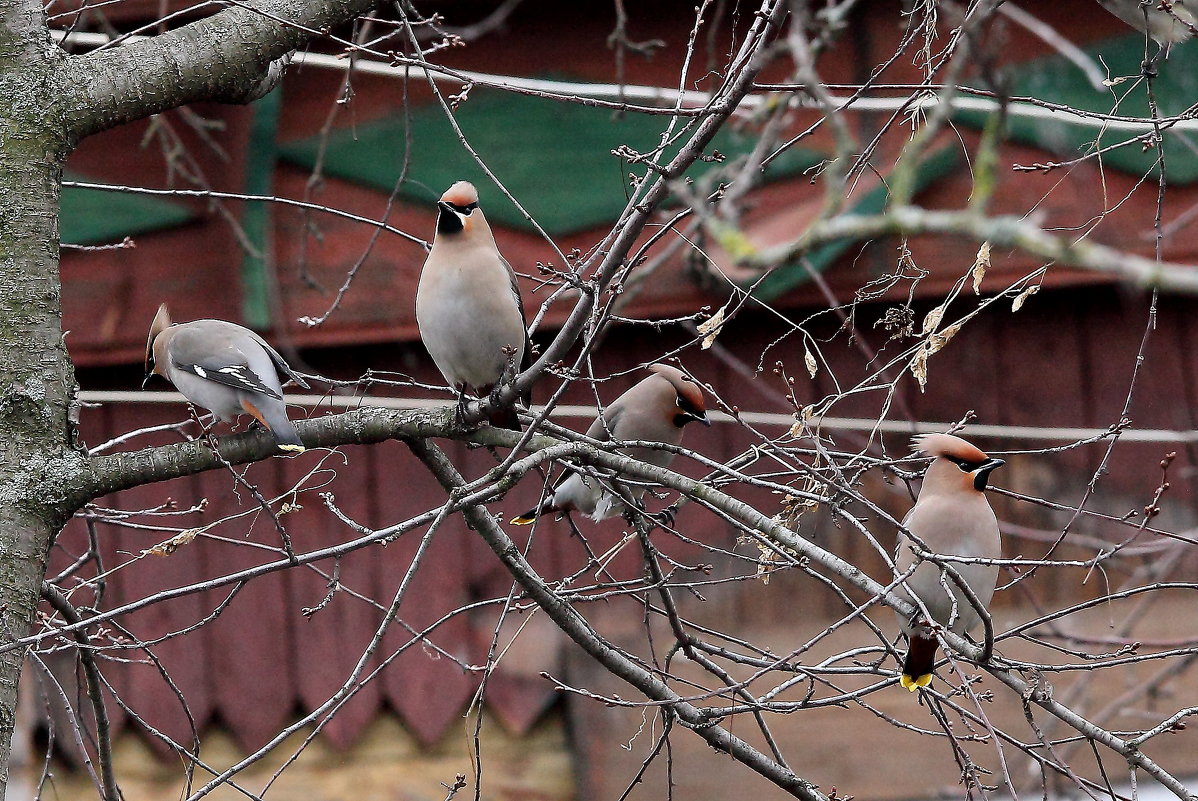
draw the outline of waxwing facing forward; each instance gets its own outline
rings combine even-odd
[[[145,387],[151,376],[157,374],[167,379],[191,402],[212,412],[218,420],[231,422],[242,414],[250,414],[271,432],[280,450],[302,452],[305,448],[288,416],[276,367],[302,387],[307,388],[305,381],[294,373],[279,354],[257,334],[239,325],[219,320],[207,319],[172,325],[166,305],[162,303],[153,321],[147,342]]]
[[[949,434],[927,434],[914,438],[914,449],[934,458],[925,475],[916,503],[903,521],[903,527],[932,554],[997,560],[1002,553],[997,519],[984,494],[990,472],[1005,462],[991,457],[963,439]],[[941,579],[941,566],[924,560],[895,592],[927,610],[934,622],[961,636],[972,629],[982,620],[977,609],[949,575]],[[938,644],[921,608],[912,619],[900,619],[900,624],[910,643],[902,671],[901,684],[911,692],[930,683]],[[983,608],[988,607],[997,582],[998,566],[991,564],[947,562],[950,567],[971,590]],[[900,531],[896,559],[898,574],[905,574],[917,560],[911,549],[912,539]],[[945,583],[953,591],[951,596],[945,591]]]
[[[438,214],[437,231],[419,280],[416,297],[416,316],[422,341],[447,382],[458,391],[460,412],[468,388],[483,398],[492,392],[507,371],[510,358],[522,370],[531,354],[521,298],[513,270],[499,252],[490,228],[478,204],[478,195],[474,185],[461,180],[448,189],[437,204]],[[501,409],[492,416],[492,424],[519,430],[519,421],[514,409]]]
[[[1195,34],[1198,24],[1198,0],[1171,0],[1171,10],[1164,10],[1156,0],[1142,4],[1139,0],[1098,0],[1103,7],[1132,27],[1147,34],[1167,51],[1170,45],[1183,41]]]
[[[674,367],[659,364],[649,367],[653,374],[632,387],[605,409],[587,431],[587,436],[598,441],[648,441],[677,445],[682,441],[684,425],[695,420],[710,427],[703,395],[700,386]],[[621,514],[625,511],[625,503],[595,478],[567,469],[549,497],[540,505],[511,520],[512,524],[527,525],[544,513],[578,511],[598,521]],[[663,468],[669,465],[675,455],[671,452],[643,447],[629,447],[621,452],[640,461]],[[622,489],[633,501],[639,501],[644,492],[644,486],[626,485]]]

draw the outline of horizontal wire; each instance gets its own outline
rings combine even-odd
[[[962,430],[969,436],[1012,440],[1070,442],[1098,439],[1114,435],[1110,428],[1040,427],[970,424]],[[408,410],[440,408],[449,405],[450,401],[431,399],[319,395],[315,394],[287,394],[288,405],[307,408],[352,409],[369,407]],[[921,421],[915,422],[879,420],[869,418],[817,417],[807,423],[810,429],[907,434],[944,432],[956,428],[959,423]],[[78,392],[80,402],[93,404],[187,404],[186,397],[176,392],[104,391],[89,390]],[[1121,442],[1198,443],[1198,431],[1124,428],[1120,436]],[[797,420],[793,414],[757,412],[740,412],[739,421],[759,425],[792,427]],[[597,413],[596,407],[583,405],[559,405],[554,407],[551,417],[593,419]],[[713,423],[737,423],[738,419],[722,412],[714,411],[708,414]],[[544,410],[543,406],[533,406],[529,409],[534,415]]]
[[[467,71],[441,72],[432,64],[426,70],[434,80],[467,80],[516,89],[578,95],[701,105],[711,100],[708,93],[647,86],[573,82],[523,78]],[[1037,427],[972,424],[965,428],[970,436],[1010,440],[1072,442],[1105,438],[1114,434],[1110,428]],[[816,417],[808,422],[809,429],[910,434],[945,431],[956,427],[957,423],[889,421],[866,418]],[[1010,115],[1058,120],[1067,117],[1071,123],[1120,130],[1151,130],[1158,122],[1100,115],[1071,114],[1068,110],[1041,108],[1030,104],[1013,102],[1008,110]],[[446,404],[440,400],[371,398],[313,395],[287,395],[288,403],[299,406],[349,409],[365,406],[399,409],[435,408]],[[358,58],[352,61],[337,55],[297,52],[292,63],[342,70],[353,68],[356,72],[397,76],[406,70],[422,68]],[[79,393],[80,400],[87,403],[186,404],[186,399],[179,392],[85,391]],[[914,100],[910,97],[838,99],[846,110],[874,111],[937,105],[940,100],[935,95]],[[1198,431],[1185,431],[1125,428],[1119,436],[1123,442],[1198,443]],[[792,427],[796,419],[793,414],[739,412],[739,420],[755,425]],[[51,31],[55,40],[88,46],[102,46],[113,39],[104,33]],[[567,418],[594,418],[596,407],[564,405],[555,407],[552,416]],[[998,102],[976,97],[958,97],[953,100],[954,107],[961,109],[996,110]],[[1169,120],[1172,128],[1198,130],[1198,120]],[[709,414],[713,422],[730,423],[738,421],[721,411]],[[759,104],[768,98],[752,95],[744,100],[747,105]],[[121,41],[131,41],[150,37],[130,36]],[[543,407],[532,407],[534,414]]]
[[[563,81],[519,77],[445,68],[432,64],[425,66],[391,63],[360,57],[353,58],[319,53],[297,52],[290,63],[343,71],[351,69],[357,73],[401,77],[411,71],[422,72],[434,80],[460,83],[464,81],[505,89],[577,96],[597,99],[605,98],[621,102],[632,100],[681,105],[691,108],[701,107],[711,101],[712,96],[707,92],[638,85]],[[1153,132],[1159,126],[1176,131],[1198,131],[1198,119],[1174,117],[1155,120],[1079,111],[1060,105],[1044,107],[1013,98],[1006,106],[1008,116],[1068,123],[1097,129],[1138,133]],[[930,92],[920,97],[830,97],[835,111],[886,112],[925,110],[941,105],[942,96]],[[65,32],[56,30],[51,33],[58,42],[88,46],[104,46],[113,40],[107,34],[92,32]],[[951,101],[953,109],[993,112],[1003,107],[999,101],[985,97],[955,96]],[[795,91],[798,86],[776,85],[759,94],[750,94],[741,101],[740,107],[748,109],[775,102],[774,91]],[[153,37],[127,36],[121,42],[137,41]],[[823,108],[810,103],[810,108]]]

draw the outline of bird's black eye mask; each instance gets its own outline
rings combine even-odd
[[[439,210],[437,229],[442,234],[454,234],[462,231],[464,227],[462,218],[470,215],[478,206],[477,202],[466,204],[456,204],[441,200],[438,204]]]
[[[969,460],[948,456],[943,457],[957,465],[962,472],[974,475],[973,487],[980,492],[986,489],[991,471],[1005,464],[1005,460],[994,458],[987,458],[983,460]]]
[[[681,428],[691,421],[697,421],[708,427],[711,423],[704,410],[700,409],[698,405],[688,398],[680,394],[676,398],[676,403],[678,408],[678,412],[673,419],[673,423],[676,427]]]
[[[944,456],[944,458],[958,466],[961,471],[967,473],[973,472],[985,464],[985,461],[972,461],[950,456]]]

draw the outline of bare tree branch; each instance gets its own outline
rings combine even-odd
[[[112,127],[191,102],[207,100],[243,104],[263,95],[268,83],[281,77],[281,70],[271,75],[271,65],[310,39],[371,9],[378,0],[250,0],[178,29],[120,47],[67,58],[61,69],[65,113],[71,137],[76,140]]]
[[[693,730],[713,747],[726,753],[797,798],[807,801],[828,801],[827,797],[814,786],[717,724],[717,720],[703,714],[692,705],[684,701],[667,685],[627,655],[619,652],[596,634],[588,622],[573,607],[551,591],[524,558],[521,552],[483,506],[473,505],[462,510],[465,517],[529,595],[570,638],[613,673],[652,699],[665,702],[680,724]],[[425,440],[412,440],[408,445],[450,493],[455,493],[465,486],[464,480],[441,450]]]
[[[43,581],[42,596],[70,624],[78,624],[73,634],[78,646],[79,658],[84,670],[88,696],[96,722],[96,741],[102,785],[102,801],[120,801],[121,795],[116,783],[112,760],[111,728],[102,695],[103,684],[89,637],[84,629],[85,622],[66,597],[52,584]]]
[[[965,211],[940,211],[902,205],[879,215],[859,215],[847,214],[817,222],[791,242],[765,249],[747,258],[745,262],[763,270],[787,263],[820,244],[846,239],[862,240],[885,236],[915,236],[923,234],[938,234],[966,238],[978,243],[989,242],[993,247],[1018,249],[1047,261],[1107,274],[1145,288],[1153,287],[1190,294],[1198,292],[1198,270],[1193,266],[1160,262],[1083,239],[1072,240],[1050,234],[1028,219],[1009,216],[988,217]]]

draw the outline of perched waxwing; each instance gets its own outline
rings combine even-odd
[[[999,559],[1001,550],[998,522],[984,494],[990,472],[1006,462],[989,456],[962,438],[946,434],[928,434],[914,437],[913,448],[934,458],[926,472],[917,501],[902,523],[904,528],[932,554],[985,559]],[[972,629],[982,620],[977,609],[949,575],[942,577],[941,566],[924,560],[895,592],[927,610],[934,622],[961,636]],[[900,619],[900,624],[910,643],[902,670],[901,684],[911,692],[930,683],[938,642],[921,608],[912,619]],[[950,567],[971,590],[984,609],[988,606],[997,583],[998,567],[992,564],[947,562]],[[911,549],[912,538],[901,532],[898,539],[896,565],[899,575],[906,573],[917,560]],[[951,596],[945,591],[945,584],[953,591]]]
[[[269,430],[281,450],[299,452],[305,450],[293,423],[289,420],[276,367],[302,387],[307,388],[305,381],[291,370],[280,354],[255,333],[239,325],[219,320],[205,319],[172,325],[166,305],[162,303],[153,321],[147,342],[145,386],[153,374],[164,376],[191,402],[212,412],[218,420],[231,422],[241,414],[249,414]]]
[[[1186,40],[1198,30],[1198,0],[1172,0],[1167,11],[1158,0],[1149,0],[1143,3],[1138,0],[1098,0],[1103,7],[1132,27],[1147,34],[1167,51],[1170,45]]]
[[[676,445],[681,442],[685,425],[693,420],[709,426],[704,397],[699,385],[672,366],[657,364],[649,367],[653,374],[632,387],[607,407],[588,429],[587,436],[598,441],[648,441]],[[624,513],[625,503],[595,478],[567,469],[549,497],[540,505],[510,520],[515,525],[528,525],[541,515],[550,512],[560,513],[578,511],[598,521]],[[631,447],[621,451],[628,456],[655,466],[667,467],[675,455],[668,451],[642,447]],[[644,492],[644,486],[629,485],[623,488],[632,500],[639,501]]]
[[[478,193],[471,183],[461,180],[448,189],[437,204],[438,218],[434,242],[421,272],[416,295],[416,316],[422,341],[446,381],[459,392],[459,411],[464,407],[466,390],[472,390],[480,397],[486,397],[502,379],[512,358],[516,366],[523,370],[531,354],[522,303],[514,271],[499,252],[491,230],[478,203]],[[519,430],[519,422],[515,410],[507,407],[492,415],[491,424]]]

